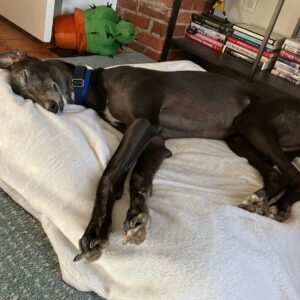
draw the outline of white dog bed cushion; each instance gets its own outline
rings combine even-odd
[[[58,256],[63,277],[66,282],[83,291],[93,291],[108,299],[264,299],[300,299],[300,205],[295,203],[290,219],[284,224],[250,213],[236,207],[239,202],[263,185],[259,175],[248,163],[246,159],[235,156],[223,141],[196,139],[174,140],[167,141],[167,147],[173,152],[173,156],[165,161],[155,177],[153,194],[148,203],[151,217],[150,232],[142,245],[122,245],[123,233],[123,223],[129,203],[128,184],[121,200],[116,203],[113,213],[113,229],[108,247],[101,259],[92,263],[72,262],[77,252],[78,242],[84,231],[90,217],[98,181],[109,159],[121,139],[121,135],[98,117],[94,111],[78,106],[68,105],[64,114],[56,115],[46,111],[39,106],[14,94],[9,84],[9,71],[0,70],[0,158],[1,172],[0,185],[12,198],[40,221]],[[182,70],[202,70],[196,65],[187,61],[139,65],[143,67],[165,71]]]

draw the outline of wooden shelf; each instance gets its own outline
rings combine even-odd
[[[247,63],[235,58],[225,54],[220,53],[198,42],[188,38],[171,38],[171,44],[188,52],[216,66],[221,67],[225,67],[235,71],[240,74],[246,78],[248,78],[251,70],[251,65]],[[277,89],[281,92],[283,92],[300,99],[300,87],[290,82],[272,74],[270,74],[270,70],[266,70],[262,71],[257,71],[252,81],[262,83]]]

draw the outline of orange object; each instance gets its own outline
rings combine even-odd
[[[76,8],[73,14],[59,16],[54,19],[54,26],[53,24],[54,32],[54,40],[56,45],[61,48],[68,49],[75,49],[79,52],[83,52],[87,49],[87,44],[85,35],[84,20],[84,14],[82,10]]]

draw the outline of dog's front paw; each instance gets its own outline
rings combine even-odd
[[[104,250],[108,245],[108,239],[103,237],[99,234],[100,230],[99,226],[95,224],[91,223],[87,228],[83,236],[79,241],[79,251],[78,255],[74,258],[74,261],[78,261],[84,258],[88,261],[94,261],[100,258]]]
[[[125,236],[123,242],[124,246],[128,243],[135,244],[140,244],[145,240],[147,232],[147,225],[149,217],[148,218],[148,213],[142,212],[144,213],[140,213],[133,215],[128,214],[126,220],[124,224]]]

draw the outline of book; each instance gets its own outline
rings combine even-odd
[[[274,67],[277,67],[291,73],[292,74],[296,75],[300,75],[300,69],[298,68],[293,67],[278,60],[277,60]]]
[[[292,47],[299,50],[300,48],[300,38],[295,39],[289,38],[288,38],[284,41],[284,45],[291,47]]]
[[[238,45],[248,50],[253,52],[258,53],[259,49],[259,47],[256,47],[252,45],[242,41],[239,39],[233,36],[229,36],[228,39],[228,41]],[[263,52],[263,56],[267,57],[268,58],[273,57],[278,55],[279,51],[273,50],[266,50],[264,51]]]
[[[226,35],[211,29],[207,28],[192,21],[190,24],[190,26],[192,29],[196,29],[199,33],[200,32],[205,35],[209,36],[218,40],[224,43],[226,39]]]
[[[223,44],[222,47],[214,44],[204,39],[199,35],[197,35],[190,33],[187,30],[185,33],[185,37],[190,38],[196,41],[201,43],[202,44],[211,48],[219,52],[222,52]]]
[[[277,58],[277,61],[279,61],[283,63],[293,67],[296,68],[300,68],[300,64],[297,63],[289,60],[285,58],[283,58],[283,57],[279,55]]]
[[[300,56],[289,52],[283,49],[282,49],[279,54],[281,56],[284,58],[288,59],[289,60],[298,63],[296,64],[300,64]]]
[[[262,40],[264,39],[265,33],[265,29],[262,28],[258,26],[251,24],[234,24],[233,27],[233,29],[249,35],[257,39]],[[279,34],[275,33],[271,33],[270,38],[269,36],[268,43],[272,45],[273,45],[277,43],[283,43],[285,38],[285,37]]]
[[[235,30],[232,35],[233,35],[239,38],[239,39],[243,39],[248,43],[253,43],[254,45],[258,45],[258,47],[260,47],[262,40],[257,39],[241,32]],[[267,49],[272,50],[280,49],[282,45],[283,44],[272,45],[267,43],[266,46]]]
[[[274,68],[271,70],[271,74],[278,76],[291,82],[297,85],[299,85],[300,83],[300,78],[298,79],[294,78],[292,74],[291,76],[289,73],[282,70],[278,68]]]
[[[255,59],[257,55],[257,53],[250,51],[244,48],[229,41],[227,41],[225,45],[226,45],[226,47],[230,48],[239,52],[253,59]],[[263,62],[266,62],[271,60],[275,60],[276,57],[270,57],[262,56],[260,60]]]
[[[206,18],[214,20],[215,22],[221,24],[225,24],[227,26],[231,26],[233,25],[229,20],[222,17],[217,16],[217,15],[207,13],[203,13],[200,15]]]
[[[192,13],[192,21],[197,21],[205,24],[217,29],[223,30],[225,32],[232,31],[232,24],[228,22],[224,22],[225,19],[220,18],[213,15],[207,14],[198,14]]]
[[[200,38],[201,39],[205,40],[217,46],[222,47],[224,46],[224,42],[221,42],[217,39],[215,39],[200,32],[195,31],[189,27],[187,28],[187,32],[196,36]]]
[[[203,22],[199,20],[193,19],[190,21],[193,22],[204,27],[220,33],[226,35],[232,32],[232,28],[227,28],[225,29],[214,27]]]
[[[286,44],[284,44],[282,48],[282,49],[287,50],[287,51],[292,53],[295,54],[300,55],[300,48],[298,49],[293,47]]]
[[[230,48],[226,47],[226,44],[223,49],[223,53],[239,59],[249,64],[253,64],[254,63],[254,59],[251,58],[246,56],[246,55],[241,54],[241,53],[234,50]]]
[[[294,78],[294,79],[299,81],[300,79],[300,75],[296,75],[290,72],[280,68],[281,67],[276,66],[275,65],[273,69],[279,71],[277,72],[282,72],[283,74],[287,74],[285,75],[292,77],[290,78]]]
[[[242,54],[239,52],[225,46],[223,50],[224,54],[225,54],[229,55],[246,63],[250,65],[251,65],[254,63],[255,59],[253,59],[247,56]],[[260,62],[258,65],[262,71],[263,70],[272,69],[272,68],[274,64],[274,60],[267,62]]]

